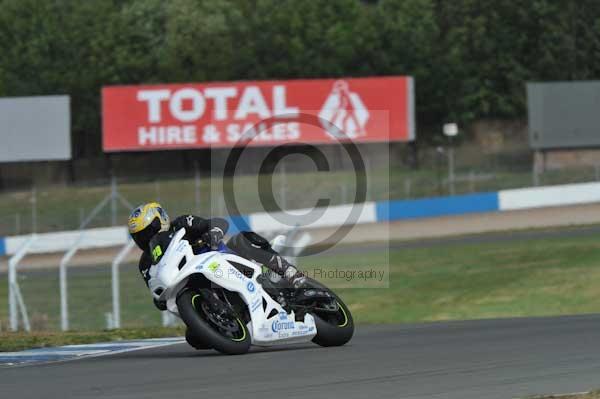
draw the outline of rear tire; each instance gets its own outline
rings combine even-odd
[[[251,336],[245,324],[241,321],[239,317],[231,316],[235,319],[240,337],[229,337],[224,335],[214,326],[206,318],[201,309],[196,309],[193,302],[200,303],[199,295],[192,291],[186,289],[177,299],[177,304],[180,315],[182,319],[188,328],[188,333],[192,336],[194,341],[198,341],[222,353],[232,355],[248,353],[251,343]]]
[[[333,295],[339,307],[338,313],[333,314],[316,311],[309,312],[314,316],[317,332],[312,341],[317,344],[324,347],[337,346],[341,346],[349,342],[353,335],[354,331],[354,322],[350,311],[338,295],[324,285],[310,278],[307,285],[310,287],[318,288],[326,290]]]

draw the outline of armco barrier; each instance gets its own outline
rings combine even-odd
[[[298,220],[302,220],[303,215],[307,215],[301,226],[302,229],[309,229],[338,226],[342,224],[352,224],[373,223],[377,221],[376,214],[376,204],[373,202],[368,202],[361,205],[341,205],[322,208],[322,213],[318,210],[308,209],[289,210],[285,212],[261,213],[251,214],[248,218],[249,226],[252,230],[261,232],[270,231],[284,231],[294,228]]]
[[[38,238],[28,251],[29,254],[35,254],[68,251],[80,237],[81,231],[78,230],[74,231],[68,231],[37,234]],[[127,240],[128,236],[126,227],[110,227],[108,228],[96,228],[87,230],[85,235],[79,245],[80,249],[103,248],[123,245]],[[5,254],[12,255],[29,239],[30,235],[5,237]]]
[[[499,207],[501,211],[555,206],[573,205],[600,202],[600,183],[584,183],[577,184],[529,188],[509,190],[503,190],[498,193],[499,199]]]
[[[553,206],[571,205],[600,202],[600,183],[577,184],[506,190],[495,192],[420,199],[363,203],[356,214],[352,211],[353,205],[342,205],[325,208],[317,219],[303,223],[301,228],[306,229],[337,226],[345,222],[356,224],[390,221],[487,212],[505,211]],[[288,218],[282,213],[255,213],[250,215],[230,217],[230,233],[234,234],[241,230],[252,230],[260,232],[284,230],[295,228]],[[81,249],[122,246],[127,242],[127,231],[125,227],[90,229],[81,245]],[[67,251],[79,235],[79,231],[40,234],[36,243],[31,249],[30,253],[42,253]],[[13,255],[29,236],[0,237],[0,255]],[[308,214],[312,209],[290,210],[288,213],[298,215]]]
[[[377,218],[377,222],[386,221],[454,215],[471,213],[492,212],[499,210],[498,193],[485,193],[483,194],[476,194],[446,197],[381,202],[376,204]]]

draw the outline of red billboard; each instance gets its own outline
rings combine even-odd
[[[272,81],[258,81],[122,86],[111,86],[102,88],[103,147],[105,152],[230,147],[241,145],[266,146],[297,143],[308,144],[334,143],[349,139],[358,142],[410,141],[414,139],[414,99],[412,77],[378,77],[373,78]]]

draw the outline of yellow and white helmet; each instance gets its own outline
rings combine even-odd
[[[128,222],[129,233],[140,249],[144,250],[148,250],[148,246],[151,239],[159,232],[168,230],[170,227],[170,221],[169,217],[160,204],[156,202],[151,202],[139,206],[133,210],[129,217]]]

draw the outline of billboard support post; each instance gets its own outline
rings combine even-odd
[[[16,213],[15,216],[15,235],[19,235],[21,231],[21,217],[20,213]]]
[[[409,177],[404,180],[405,199],[410,199],[411,195],[411,192],[412,182],[410,177]]]
[[[115,176],[113,174],[111,177],[111,224],[112,226],[116,226],[117,220],[117,203],[118,195]]]
[[[31,209],[31,217],[32,229],[32,233],[36,233],[37,231],[37,191],[35,185],[32,186]]]
[[[195,174],[195,203],[196,213],[199,214],[201,213],[200,206],[200,200],[201,202],[200,193],[201,195],[200,186],[200,174],[198,162],[196,162],[198,161],[194,162]]]
[[[540,186],[540,174],[544,169],[544,155],[542,151],[536,150],[534,153],[533,161],[532,174],[532,182],[533,186]]]
[[[448,159],[448,173],[449,189],[450,195],[455,195],[455,160],[454,147],[452,141],[452,136],[449,140]]]
[[[537,150],[534,154],[532,168],[532,184],[534,187],[539,185],[538,166],[537,157],[538,159],[538,152]]]
[[[448,150],[448,178],[450,195],[455,195],[455,159],[454,152],[453,137],[457,136],[459,132],[458,125],[455,123],[446,123],[443,127],[443,131],[444,135],[448,137],[449,141]]]
[[[370,157],[368,156],[364,156],[366,157],[363,157],[365,172],[366,178],[366,196],[365,200],[368,201],[372,200],[371,195],[372,197],[371,186],[370,174],[371,164]]]

